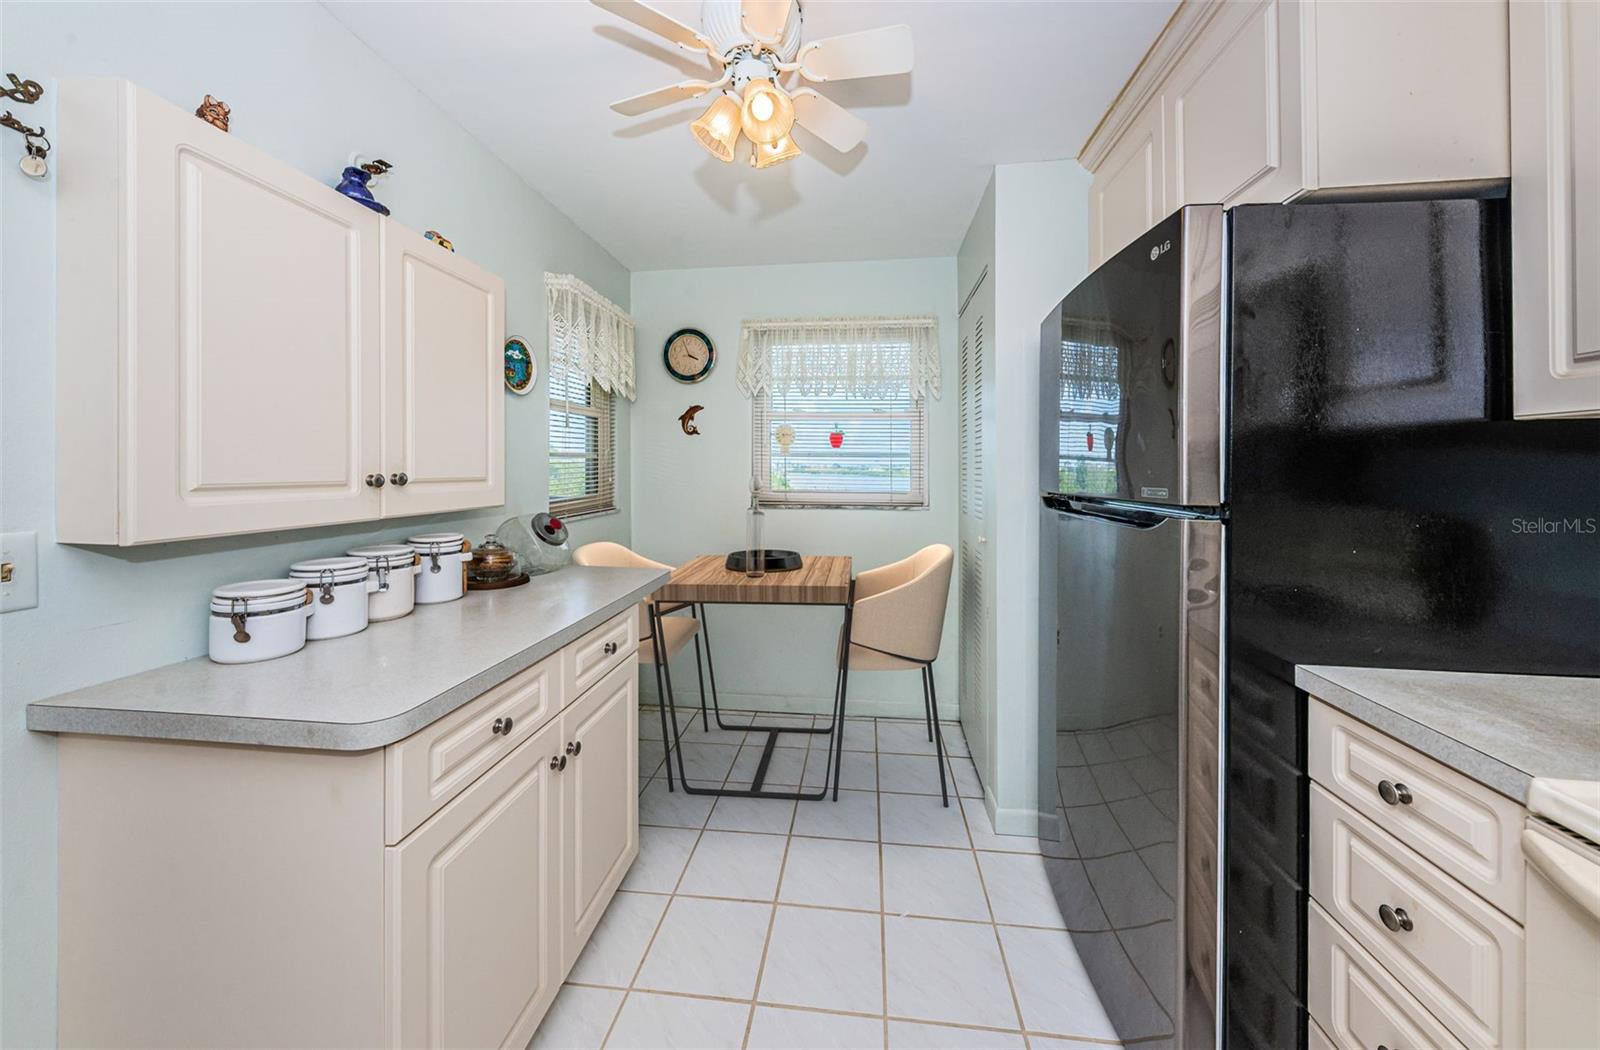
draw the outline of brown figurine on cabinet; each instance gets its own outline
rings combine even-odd
[[[207,94],[202,102],[195,112],[196,116],[225,132],[229,132],[229,118],[231,110],[227,104]]]

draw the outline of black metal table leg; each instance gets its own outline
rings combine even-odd
[[[847,700],[849,661],[852,638],[853,614],[855,583],[853,578],[850,582],[848,601],[844,614],[844,625],[840,659],[839,699],[836,711],[835,724],[837,728],[837,749],[834,756],[833,791],[833,800],[838,801],[839,781],[842,771],[842,765],[844,722]]]
[[[664,724],[670,720],[672,735],[668,756],[669,790],[671,789],[671,754],[677,752],[678,778],[685,793],[721,797],[752,797],[785,800],[823,800],[827,798],[831,779],[826,772],[830,770],[836,777],[840,766],[839,760],[831,750],[836,744],[842,752],[842,707],[836,707],[833,725],[828,728],[739,726],[726,727],[768,733],[768,738],[750,789],[708,788],[697,787],[689,781],[683,757],[681,735],[677,729],[677,713],[669,663],[664,644],[657,644],[655,653]],[[811,735],[829,733],[831,765],[825,765],[824,783],[816,792],[766,790],[764,783],[778,736],[783,733]],[[652,639],[664,639],[659,602],[649,601],[649,616]],[[847,605],[846,622],[848,627],[850,611]],[[717,722],[722,725],[719,709]],[[834,800],[838,799],[835,785]]]

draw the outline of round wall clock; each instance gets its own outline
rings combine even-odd
[[[716,353],[710,338],[697,329],[685,328],[674,333],[665,343],[663,354],[664,367],[673,378],[684,383],[696,383],[704,379],[715,365]]]
[[[518,395],[526,395],[537,382],[537,360],[523,339],[512,337],[506,340],[504,351],[504,379],[507,389]]]

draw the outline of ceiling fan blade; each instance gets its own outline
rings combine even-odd
[[[796,122],[834,149],[842,153],[851,151],[862,141],[868,129],[867,123],[813,89],[801,88],[792,93]]]
[[[771,44],[780,40],[787,25],[793,0],[742,0],[742,26],[749,35],[759,41]]]
[[[611,109],[625,116],[636,116],[679,101],[700,96],[719,85],[715,83],[690,80],[611,103]]]
[[[908,73],[912,68],[914,56],[911,29],[906,25],[897,25],[821,39],[805,45],[796,57],[802,77],[817,82]]]
[[[707,39],[691,27],[637,0],[591,0],[596,6],[690,50],[703,51],[716,55],[715,49]]]

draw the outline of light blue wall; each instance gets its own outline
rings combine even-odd
[[[746,319],[848,315],[934,315],[939,323],[944,395],[929,405],[930,510],[920,511],[770,509],[766,513],[766,543],[773,547],[852,556],[858,571],[898,559],[929,543],[957,544],[957,480],[956,267],[954,257],[883,261],[634,272],[631,295],[637,331],[639,381],[631,450],[634,546],[643,554],[675,565],[703,553],[730,551],[743,546],[751,469],[752,404],[737,392],[735,378],[741,323]],[[719,693],[725,703],[775,710],[829,710],[839,610],[711,608]],[[921,716],[920,677],[903,672],[851,675],[851,711]],[[718,348],[718,365],[707,379],[696,385],[678,384],[661,367],[663,341],[682,326],[701,328]],[[935,680],[943,711],[953,718],[957,699],[955,595],[953,587]],[[701,435],[684,436],[676,419],[691,403],[705,406],[696,419]]]
[[[476,539],[506,516],[544,508],[547,483],[545,383],[525,398],[506,397],[508,507],[473,514],[176,544],[132,550],[63,547],[53,543],[54,371],[54,182],[32,183],[17,172],[20,138],[5,130],[0,144],[0,529],[39,531],[40,607],[0,618],[0,1045],[53,1045],[55,1016],[56,759],[52,738],[24,730],[24,704],[44,696],[193,656],[205,651],[205,598],[211,587],[228,581],[281,574],[291,561],[438,524],[460,528]],[[53,78],[75,75],[122,75],[190,109],[208,92],[232,105],[232,134],[331,184],[353,149],[387,158],[397,168],[376,190],[400,222],[443,231],[463,254],[507,279],[507,328],[544,352],[543,271],[572,272],[624,306],[630,294],[627,270],[384,63],[317,4],[6,4],[0,11],[0,68],[44,83],[46,98],[34,106],[9,106],[23,119],[54,127]],[[627,512],[576,525],[575,539],[629,539]],[[622,413],[620,441],[628,442],[628,413]]]

